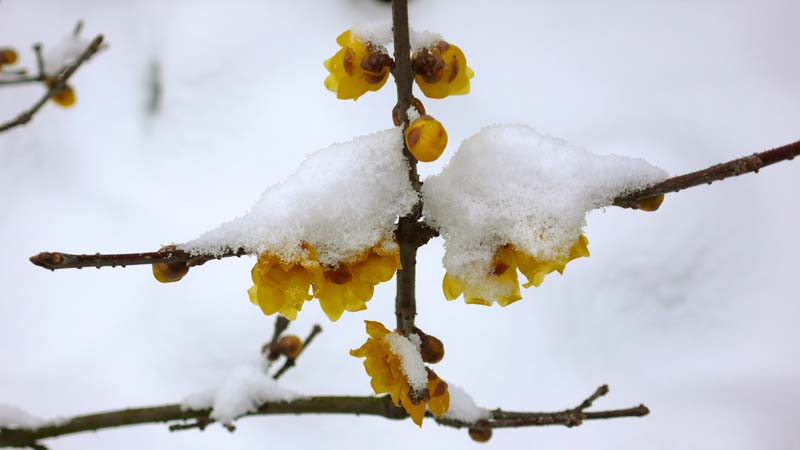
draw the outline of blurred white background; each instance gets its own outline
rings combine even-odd
[[[393,83],[356,101],[340,101],[324,89],[322,61],[337,51],[335,36],[355,23],[390,19],[389,6],[373,0],[199,1],[6,0],[0,3],[0,44],[18,47],[22,64],[33,68],[32,42],[55,43],[83,18],[87,37],[103,32],[111,46],[72,78],[79,102],[71,111],[48,105],[29,125],[0,135],[0,403],[18,405],[44,418],[174,401],[214,383],[234,365],[255,355],[274,324],[247,300],[252,258],[207,263],[172,286],[155,283],[148,267],[46,271],[29,264],[26,258],[45,249],[79,253],[144,251],[191,238],[247,210],[265,188],[289,175],[308,152],[392,125]],[[572,262],[563,277],[553,275],[510,308],[486,308],[445,301],[440,291],[442,243],[438,238],[419,252],[419,326],[444,340],[448,355],[436,369],[443,378],[465,388],[482,406],[544,411],[574,406],[600,384],[609,382],[612,392],[595,405],[603,409],[647,404],[653,412],[647,418],[592,422],[571,430],[561,427],[495,431],[492,448],[603,449],[791,449],[800,447],[797,330],[799,307],[797,290],[800,165],[790,161],[747,176],[668,196],[660,211],[648,214],[614,208],[590,214],[586,229],[593,257]],[[452,143],[441,160],[421,167],[422,175],[437,173],[463,139],[490,123],[525,123],[591,150],[646,158],[675,175],[800,139],[800,60],[797,56],[799,3],[793,0],[551,2],[539,1],[413,0],[411,6],[412,27],[437,31],[464,50],[476,74],[470,96],[425,101],[428,110],[446,125]],[[54,449],[227,448],[474,448],[465,430],[363,417],[276,416],[244,419],[233,435],[219,427],[173,434],[160,424],[72,436],[46,442]],[[368,309],[329,323],[316,304],[308,304],[291,330],[303,336],[318,321],[325,331],[281,383],[306,394],[369,394],[371,390],[360,360],[346,354],[364,340],[363,319],[393,322],[393,282],[379,287]],[[41,95],[42,87],[0,88],[0,121],[11,118]],[[163,92],[159,114],[147,114],[151,65],[160,64]]]

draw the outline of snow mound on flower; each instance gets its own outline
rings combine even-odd
[[[62,39],[58,42],[49,47],[44,47],[43,61],[44,65],[45,73],[49,75],[55,75],[65,68],[75,63],[88,47],[91,42],[77,35],[71,34]]]
[[[560,139],[540,134],[531,127],[520,125],[498,125],[489,127],[464,141],[445,169],[440,174],[429,177],[423,185],[424,213],[427,222],[438,228],[445,241],[444,265],[448,272],[465,280],[479,282],[490,272],[492,257],[499,246],[510,243],[539,259],[548,260],[565,255],[579,236],[589,210],[611,205],[615,197],[659,182],[667,178],[667,173],[643,160],[614,155],[596,155],[571,145]]]
[[[267,373],[261,363],[250,363],[235,367],[218,387],[190,395],[183,400],[181,405],[183,410],[199,410],[212,409],[210,417],[223,424],[231,424],[239,417],[248,413],[256,412],[261,405],[270,402],[286,402],[301,398],[299,394],[281,387]]]
[[[389,344],[391,350],[400,360],[402,369],[411,388],[417,392],[422,392],[427,386],[427,372],[420,353],[420,341],[418,336],[411,335],[417,339],[410,339],[403,336],[396,332],[390,332],[383,339]]]
[[[393,43],[393,34],[391,21],[355,25],[352,29],[353,34],[363,40],[371,43],[377,46],[385,46]],[[410,47],[412,52],[422,48],[429,48],[442,39],[441,35],[437,33],[428,31],[418,31],[413,29],[409,29]]]
[[[267,189],[249,213],[178,247],[193,254],[219,255],[230,249],[243,248],[247,253],[258,254],[267,251],[289,261],[304,257],[301,242],[307,242],[315,248],[323,264],[333,265],[353,259],[366,249],[384,240],[392,240],[397,217],[408,214],[418,198],[408,179],[408,164],[402,153],[403,139],[401,128],[393,128],[356,138],[349,142],[331,145],[308,156],[296,172],[284,181]]]
[[[450,419],[457,420],[468,423],[474,423],[482,419],[487,419],[491,416],[489,410],[485,408],[479,407],[468,393],[458,386],[448,383],[448,389],[450,397],[450,402],[448,410],[444,417]]]
[[[46,425],[49,423],[47,420],[34,416],[22,409],[16,406],[0,404],[0,428],[15,429],[36,429]]]

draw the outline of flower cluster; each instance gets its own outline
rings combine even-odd
[[[305,257],[296,261],[286,261],[277,256],[266,252],[260,255],[251,273],[254,285],[248,290],[250,301],[259,306],[265,315],[279,313],[293,321],[305,302],[317,297],[321,307],[330,320],[337,321],[344,311],[358,311],[366,309],[366,302],[372,298],[374,286],[391,279],[400,266],[399,251],[398,246],[381,244],[368,249],[352,261],[344,262],[335,267],[329,267],[320,263],[317,253],[309,243],[302,243]]]
[[[449,408],[450,398],[447,383],[436,375],[432,370],[424,366],[425,359],[420,354],[420,346],[425,345],[419,335],[415,334],[410,339],[395,332],[391,332],[379,322],[365,321],[368,339],[362,346],[350,352],[352,356],[365,358],[364,365],[367,373],[371,378],[371,386],[376,394],[388,393],[395,405],[403,407],[417,425],[420,427],[427,407],[436,417],[445,414]]]
[[[330,73],[325,82],[325,86],[331,91],[336,93],[338,98],[355,100],[368,91],[377,91],[385,84],[394,62],[383,46],[372,42],[348,29],[337,38],[337,42],[342,48],[331,58],[325,61],[324,65]],[[464,95],[470,92],[470,80],[475,74],[467,65],[466,58],[460,48],[443,40],[438,40],[430,45],[417,50],[410,56],[417,84],[426,96],[436,99],[441,99],[451,95]]]
[[[562,275],[567,263],[577,258],[589,256],[588,243],[586,236],[581,234],[569,250],[562,255],[552,259],[539,259],[520,249],[515,248],[512,244],[507,244],[498,248],[493,258],[491,272],[485,278],[478,280],[463,280],[446,272],[443,281],[443,289],[445,297],[449,300],[454,300],[463,294],[466,303],[490,306],[494,302],[506,306],[522,298],[520,292],[517,269],[529,280],[522,287],[539,286],[543,281],[545,276],[555,271]]]

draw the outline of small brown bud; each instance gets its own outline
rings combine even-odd
[[[154,276],[160,283],[167,283],[176,282],[182,279],[188,272],[189,268],[186,262],[173,262],[169,263],[156,263],[152,265],[152,271]],[[177,248],[173,245],[172,245],[162,247],[159,251],[164,252],[173,251]]]
[[[290,359],[295,358],[302,350],[304,345],[301,339],[295,335],[286,335],[281,338],[274,344],[270,348],[267,358],[272,361],[283,355]]]
[[[444,347],[442,341],[437,338],[436,337],[420,333],[421,344],[420,349],[421,356],[424,362],[431,364],[439,363],[444,357]]]
[[[468,432],[473,441],[483,443],[487,442],[491,439],[492,435],[492,428],[469,428]]]

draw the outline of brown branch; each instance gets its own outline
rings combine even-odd
[[[51,98],[51,97],[65,88],[65,84],[80,66],[100,50],[103,39],[103,35],[98,35],[89,45],[73,64],[68,67],[55,78],[45,93],[32,107],[18,115],[15,119],[0,125],[0,132],[6,131],[12,128],[26,124],[31,121],[33,117]],[[40,76],[42,74],[40,68]]]
[[[315,324],[310,333],[303,342],[303,346],[296,356],[292,358],[287,358],[283,366],[277,371],[273,377],[273,379],[278,380],[286,371],[295,366],[297,358],[303,353],[318,334],[322,332],[321,325]]]
[[[411,215],[399,219],[396,236],[400,249],[400,261],[403,269],[397,271],[397,282],[395,308],[397,327],[403,334],[409,335],[413,332],[416,313],[415,280],[416,252],[419,246],[411,231],[421,217],[422,205],[421,199],[415,206]],[[407,111],[413,101],[413,72],[410,59],[410,44],[407,0],[392,0],[392,17],[395,67],[393,73],[397,89],[397,102],[393,110],[404,131],[408,124]],[[409,165],[409,179],[414,189],[419,193],[421,185],[417,170],[417,160],[409,151],[404,142],[403,153]]]
[[[247,254],[242,248],[235,250],[230,250],[218,255],[193,255],[181,250],[161,251],[140,253],[118,254],[70,254],[58,252],[43,252],[28,258],[33,264],[51,270],[90,267],[125,267],[129,265],[143,265],[148,264],[185,262],[189,267],[201,265],[210,260],[236,256],[237,257]]]
[[[644,189],[617,197],[614,201],[613,205],[628,208],[637,208],[640,201],[660,195],[679,191],[704,184],[711,184],[712,182],[752,172],[756,173],[762,168],[782,161],[791,160],[800,154],[800,141],[777,148],[712,166],[702,170],[670,178],[662,182]]]
[[[194,420],[209,420],[210,410],[184,410],[178,403],[159,406],[125,409],[78,416],[36,429],[10,429],[0,428],[0,447],[24,447],[41,446],[40,440],[72,434],[134,425],[192,420],[191,427],[196,427]],[[376,416],[391,419],[404,419],[408,417],[407,413],[393,404],[389,396],[376,397],[336,396],[314,396],[287,402],[266,403],[256,411],[244,416],[283,414],[347,414]],[[644,405],[633,408],[594,412],[578,412],[574,410],[555,412],[537,412],[525,413],[494,410],[486,421],[481,421],[481,427],[497,428],[556,425],[574,426],[589,420],[645,416],[649,411]],[[458,420],[442,418],[436,421],[442,425],[459,428],[475,424]],[[178,424],[171,428],[175,430],[184,429],[184,425]]]

